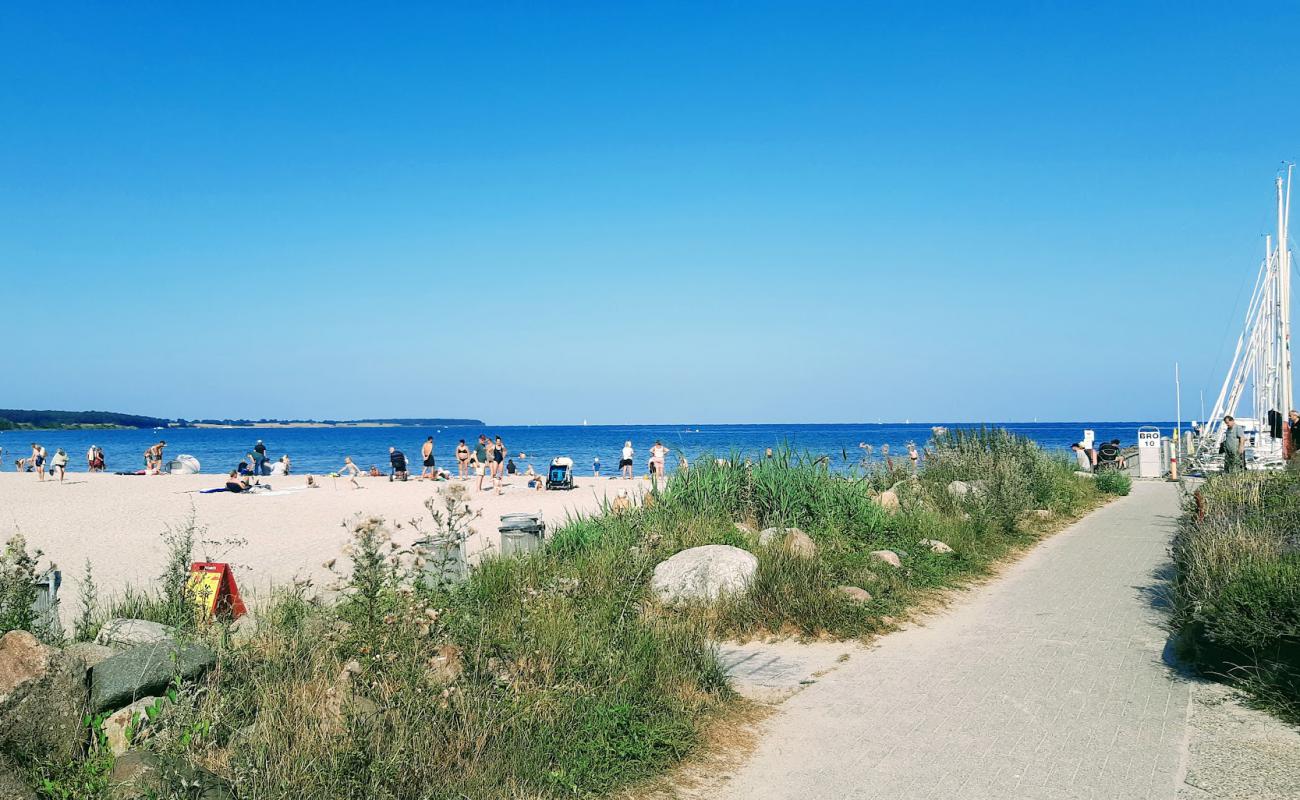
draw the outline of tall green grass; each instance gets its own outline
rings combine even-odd
[[[1256,700],[1285,718],[1300,722],[1300,533],[1300,473],[1291,470],[1276,473],[1246,472],[1211,477],[1189,498],[1172,551],[1175,570],[1173,581],[1173,618],[1180,654],[1203,672],[1223,678],[1245,689]]]

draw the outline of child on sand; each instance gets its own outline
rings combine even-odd
[[[62,448],[58,448],[55,455],[51,461],[51,475],[57,474],[61,484],[64,480],[66,467],[68,462],[68,457],[66,453]]]

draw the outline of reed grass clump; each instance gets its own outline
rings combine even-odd
[[[1173,622],[1181,655],[1206,674],[1218,676],[1239,686],[1260,703],[1292,721],[1300,721],[1300,533],[1300,473],[1289,471],[1273,473],[1247,472],[1210,477],[1188,500],[1172,550],[1175,572],[1173,580]]]
[[[1132,479],[1126,472],[1116,469],[1106,469],[1098,472],[1094,476],[1097,489],[1104,493],[1119,496],[1126,496],[1130,493],[1132,486]]]

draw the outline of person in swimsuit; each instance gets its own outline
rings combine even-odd
[[[232,470],[225,484],[225,488],[230,492],[239,493],[248,491],[251,485],[248,478],[239,476],[238,472]]]
[[[665,460],[668,450],[660,441],[656,440],[655,444],[651,449],[651,470],[657,474],[661,478],[665,476]]]
[[[458,472],[457,477],[461,479],[467,479],[469,476],[469,471],[470,451],[464,439],[460,439],[455,452],[455,456],[457,461]]]
[[[145,451],[144,457],[146,464],[145,470],[146,474],[161,474],[161,470],[163,461],[163,454],[166,443],[165,441],[161,441]]]
[[[627,440],[622,450],[619,466],[622,473],[622,478],[631,479],[633,476],[633,462],[634,452],[630,440]]]
[[[504,463],[506,458],[507,452],[502,439],[499,435],[494,438],[493,456],[493,464],[495,477],[499,479],[504,476]]]
[[[46,452],[45,448],[37,443],[32,443],[32,452],[30,460],[34,467],[38,475],[38,479],[43,481],[45,477],[45,464]]]
[[[434,438],[430,435],[422,446],[421,452],[422,460],[422,469],[421,478],[426,479],[434,478],[434,473],[435,461],[433,453],[434,449]]]
[[[478,490],[482,490],[485,471],[489,468],[490,461],[488,452],[491,446],[485,435],[481,434],[479,438],[474,451],[475,471],[478,477]]]
[[[340,475],[352,477],[362,474],[362,470],[356,465],[350,456],[345,456],[345,462],[343,466],[340,470]]]

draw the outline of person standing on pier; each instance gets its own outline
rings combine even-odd
[[[1245,469],[1245,461],[1244,454],[1245,444],[1241,429],[1236,425],[1233,416],[1225,416],[1224,421],[1225,425],[1222,449],[1224,456],[1224,473],[1230,473]]]

